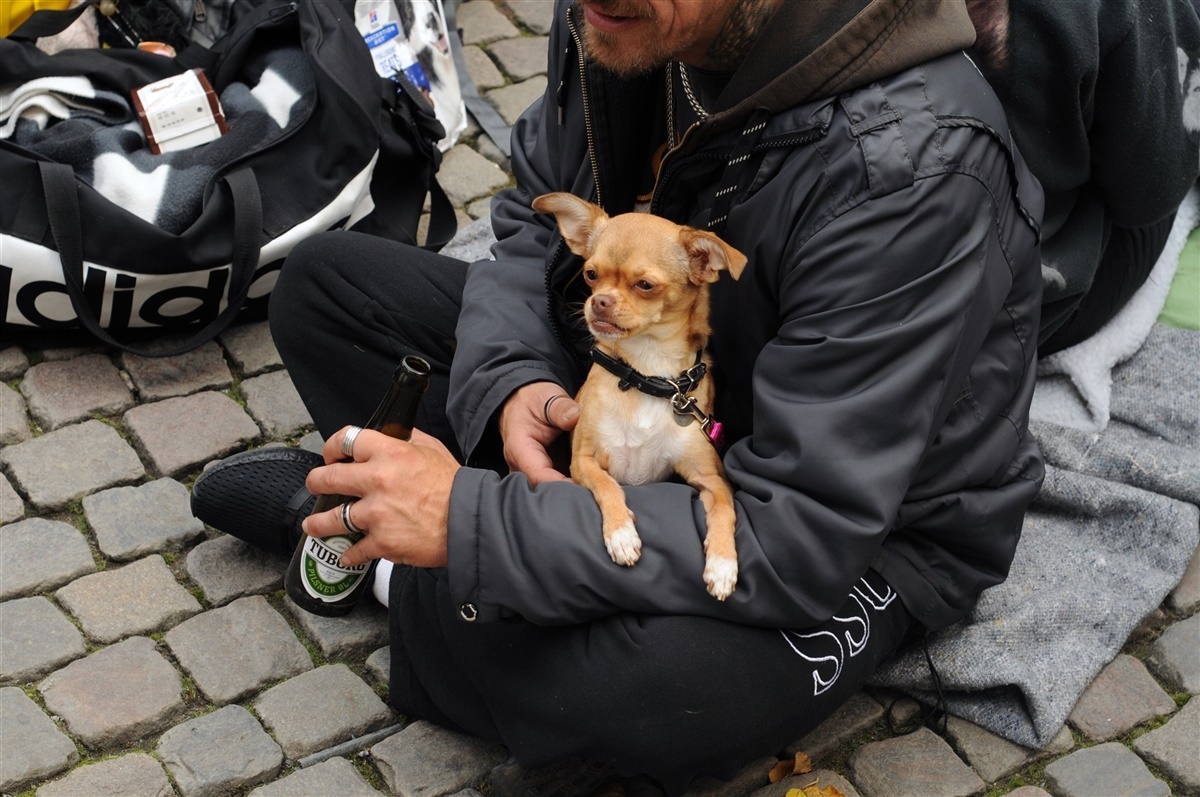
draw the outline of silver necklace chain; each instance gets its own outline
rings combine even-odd
[[[680,74],[683,89],[690,106],[701,120],[708,118],[710,114],[699,102],[694,93],[688,77],[688,72],[687,67],[683,64],[678,62]]]

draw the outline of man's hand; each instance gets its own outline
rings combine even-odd
[[[366,531],[366,536],[342,554],[342,566],[353,566],[377,558],[429,568],[447,565],[448,514],[451,489],[460,464],[438,439],[414,429],[411,441],[401,441],[371,430],[361,431],[353,445],[354,461],[342,461],[341,445],[348,426],[328,438],[322,452],[328,465],[314,469],[307,478],[307,489],[316,494],[339,494],[358,497],[349,510],[352,524]],[[331,510],[308,517],[303,524],[304,532],[317,537],[346,533],[338,506]]]
[[[552,382],[535,382],[522,386],[510,396],[500,412],[499,424],[505,458],[511,470],[524,473],[534,486],[544,482],[567,480],[567,476],[555,469],[548,448],[554,440],[575,427],[579,416],[579,407],[560,385]]]

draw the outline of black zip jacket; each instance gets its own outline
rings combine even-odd
[[[675,481],[625,489],[643,541],[642,559],[630,569],[612,564],[602,544],[599,512],[590,493],[575,484],[530,485],[524,477],[465,467],[455,481],[450,507],[449,568],[451,590],[465,617],[488,620],[517,615],[542,624],[573,623],[621,612],[703,615],[759,626],[800,628],[826,620],[868,567],[884,575],[920,623],[935,629],[962,617],[984,589],[1006,578],[1027,506],[1044,475],[1040,455],[1027,430],[1041,289],[1037,237],[1041,192],[1016,151],[995,93],[962,51],[975,36],[961,0],[786,0],[719,98],[714,115],[691,129],[662,163],[651,209],[678,222],[716,229],[750,260],[739,282],[723,279],[714,286],[712,314],[717,410],[730,442],[723,459],[736,492],[740,573],[736,592],[723,604],[707,594],[702,580],[704,513],[694,489]],[[630,211],[667,88],[664,72],[626,81],[585,61],[579,34],[581,15],[560,0],[550,41],[549,90],[514,126],[513,163],[518,185],[493,201],[494,259],[470,266],[451,377],[450,417],[468,457],[495,431],[494,418],[513,390],[532,381],[553,380],[573,394],[586,375],[588,339],[573,314],[586,290],[551,218],[530,210],[533,197],[565,190],[598,201],[611,213]]]

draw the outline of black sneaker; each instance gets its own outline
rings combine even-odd
[[[299,448],[269,447],[235,454],[206,469],[194,482],[191,495],[192,514],[208,525],[262,549],[290,555],[302,535],[300,523],[311,511],[316,498],[303,487],[308,473],[325,462],[321,455]]]
[[[614,771],[606,765],[592,762],[566,761],[535,769],[527,770],[521,767],[514,758],[509,758],[492,770],[490,778],[493,795],[497,797],[585,797],[592,794],[602,785],[614,776]]]

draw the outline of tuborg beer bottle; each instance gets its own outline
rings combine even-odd
[[[295,551],[285,577],[285,588],[289,597],[304,610],[323,616],[341,616],[351,612],[369,583],[376,564],[375,560],[350,568],[341,567],[337,562],[343,552],[364,535],[347,533],[318,538],[304,534]],[[409,440],[420,399],[429,384],[430,365],[420,357],[406,356],[395,371],[391,388],[363,428],[374,430],[401,440]],[[315,503],[313,513],[329,510],[356,498],[339,495],[320,495]]]

